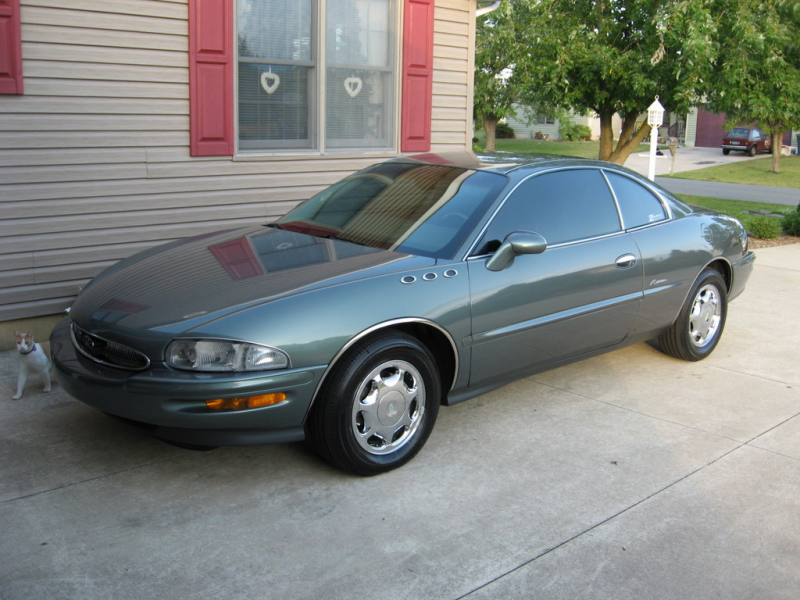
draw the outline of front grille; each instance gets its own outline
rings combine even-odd
[[[74,345],[84,356],[96,362],[113,367],[136,371],[148,368],[150,361],[145,355],[138,351],[118,343],[110,341],[84,331],[76,325],[72,324],[71,332]]]

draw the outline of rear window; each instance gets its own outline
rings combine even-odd
[[[727,138],[736,139],[747,139],[750,131],[749,129],[739,128],[735,128],[729,132],[726,136]]]
[[[606,170],[606,175],[613,189],[622,214],[625,228],[630,229],[659,222],[667,219],[667,213],[660,200],[649,190],[639,183],[628,177]]]

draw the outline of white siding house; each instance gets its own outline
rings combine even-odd
[[[516,139],[535,139],[536,134],[541,132],[542,136],[550,136],[546,139],[555,141],[562,139],[559,133],[560,119],[535,119],[530,123],[523,110],[519,110],[517,116],[508,118],[507,121],[514,131]],[[600,117],[571,114],[567,118],[574,123],[587,126],[591,129],[592,139],[600,139]],[[620,116],[615,114],[613,124],[615,135],[621,131],[622,123]]]
[[[190,10],[186,0],[11,0],[19,22],[23,93],[0,94],[0,322],[58,313],[69,307],[79,290],[99,271],[138,251],[169,240],[272,219],[329,184],[370,163],[401,153],[403,62],[403,18],[410,4],[433,8],[432,81],[427,151],[468,150],[471,146],[475,0],[323,0],[308,4],[322,11],[346,1],[358,11],[384,10],[389,42],[383,76],[388,82],[382,112],[386,135],[384,142],[329,149],[313,138],[304,149],[275,146],[266,151],[236,150],[226,156],[192,156],[190,152]],[[197,10],[220,10],[236,26],[236,0],[197,0]],[[240,6],[261,3],[292,8],[298,0],[238,0]],[[322,114],[314,96],[308,102]],[[311,48],[326,48],[312,39]],[[325,16],[317,12],[311,23]]]

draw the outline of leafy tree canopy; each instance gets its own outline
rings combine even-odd
[[[525,88],[520,97],[530,103],[562,107],[583,114],[595,112],[601,119],[600,158],[621,163],[651,131],[646,122],[637,128],[636,121],[658,95],[662,104],[669,110],[686,113],[705,94],[717,53],[717,46],[714,41],[717,28],[711,0],[511,0],[516,39],[513,76],[516,84]],[[626,120],[617,145],[611,121],[616,112]]]
[[[780,172],[780,147],[784,131],[796,128],[800,130],[800,2],[785,0],[720,0],[723,9],[721,18],[720,53],[715,66],[712,89],[709,94],[708,108],[716,112],[726,112],[729,126],[755,122],[772,137],[773,151],[772,172]]]
[[[487,137],[487,150],[494,150],[494,137],[495,127],[498,121],[513,114],[513,104],[518,101],[520,91],[509,78],[515,54],[513,49],[516,43],[515,32],[512,18],[513,10],[509,2],[505,2],[496,10],[478,19],[476,34],[476,43],[474,85],[474,112],[476,119],[482,123]]]

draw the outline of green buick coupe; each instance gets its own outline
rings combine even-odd
[[[746,231],[737,219],[689,206],[644,178],[618,165],[597,161],[546,159],[521,164],[485,165],[465,157],[423,155],[382,162],[350,176],[303,203],[276,222],[182,240],[138,254],[104,271],[81,292],[69,314],[51,334],[53,358],[60,383],[73,397],[175,444],[198,447],[306,440],[335,467],[360,475],[375,475],[405,464],[423,447],[434,426],[440,406],[461,402],[521,377],[646,340],[655,340],[667,355],[693,361],[709,356],[723,335],[728,302],[743,291],[756,257],[748,251]]]

